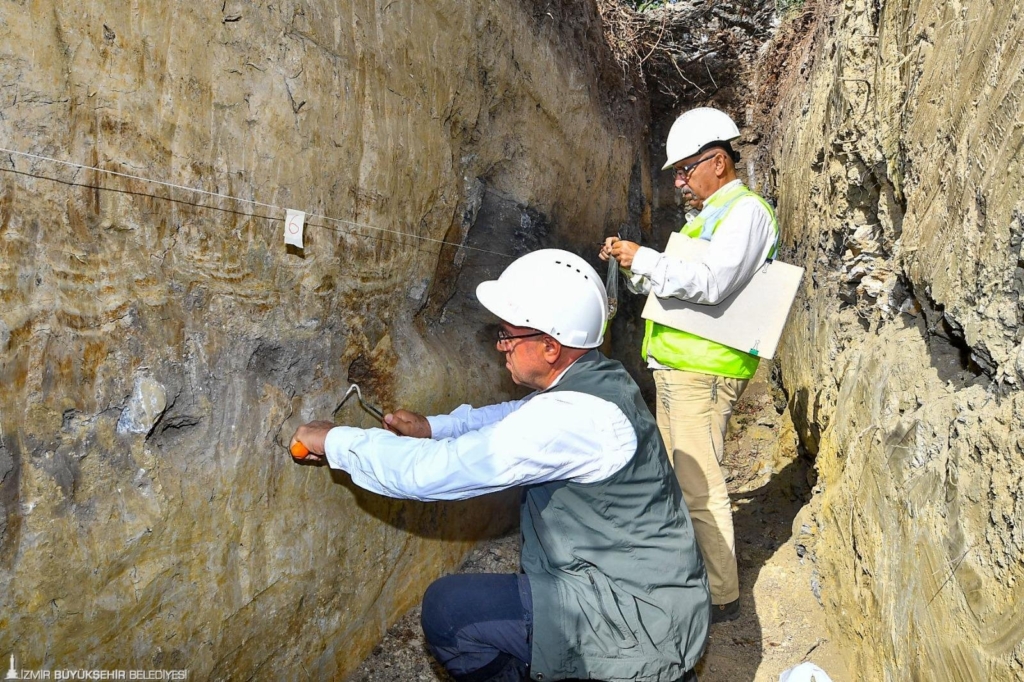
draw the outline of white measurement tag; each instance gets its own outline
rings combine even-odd
[[[305,216],[304,212],[286,208],[285,231],[284,238],[285,244],[291,244],[303,250],[303,232]]]

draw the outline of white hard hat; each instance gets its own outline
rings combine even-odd
[[[666,144],[667,161],[661,170],[666,170],[682,160],[698,153],[709,144],[715,142],[727,142],[739,137],[740,133],[736,125],[729,115],[715,108],[703,107],[688,111],[677,118],[670,129]]]
[[[570,252],[558,249],[543,249],[526,254],[510,264],[496,280],[482,282],[476,289],[477,297],[484,307],[509,324],[536,329],[553,337],[565,346],[576,348],[593,348],[602,344],[608,309],[607,295],[599,275],[584,259]]]

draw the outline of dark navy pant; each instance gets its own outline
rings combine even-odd
[[[524,574],[461,574],[442,577],[429,586],[423,598],[421,620],[428,649],[457,682],[519,682],[526,679],[531,652],[533,604],[529,581]]]
[[[428,649],[457,682],[520,682],[527,679],[531,653],[533,622],[532,594],[528,578],[522,574],[460,574],[442,577],[428,587],[422,602],[421,622]],[[698,682],[693,670],[687,672],[679,682]]]

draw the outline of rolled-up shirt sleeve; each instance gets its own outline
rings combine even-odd
[[[331,467],[347,471],[358,486],[382,495],[427,501],[464,499],[517,486],[560,480],[588,483],[603,480],[623,467],[636,452],[636,434],[630,422],[615,404],[588,394],[564,391],[537,395],[526,401],[500,419],[453,437],[426,439],[403,437],[381,429],[333,428],[326,439],[326,456]],[[501,412],[488,411],[478,416],[490,419]]]
[[[704,258],[698,262],[685,262],[642,246],[635,255],[628,275],[631,289],[637,293],[654,292],[659,298],[674,297],[703,304],[717,304],[750,279],[758,268],[765,263],[776,239],[772,218],[760,201],[753,197],[740,198],[712,237]]]

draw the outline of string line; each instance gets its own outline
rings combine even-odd
[[[55,177],[0,166],[0,171],[72,186],[156,199],[203,209],[245,217],[269,220],[281,220],[269,215],[201,204],[189,200],[106,186],[73,181]],[[340,228],[326,224],[308,222],[307,225],[320,228],[341,234],[349,234],[366,239],[397,244],[401,244],[402,240],[389,237],[385,235],[378,235],[355,232],[352,228]],[[430,249],[417,246],[405,246],[436,257],[440,254],[443,247],[436,249]]]
[[[286,211],[283,207],[258,201],[200,189],[145,177],[71,162],[40,155],[0,147],[0,152],[58,164],[82,170],[89,170],[148,183],[242,203],[279,211]],[[314,213],[306,213],[307,218],[316,218],[350,226],[375,230],[390,233],[404,237],[490,254],[509,259],[514,258],[512,255],[495,251],[399,231]],[[329,226],[312,223],[306,223],[311,226],[331,229]],[[285,219],[268,216],[262,216],[270,220],[282,221]],[[356,233],[356,236],[369,237],[369,235],[360,235]],[[112,188],[99,187],[97,188],[107,190]],[[215,208],[199,205],[195,205],[205,208]],[[32,174],[15,171],[27,175]]]

